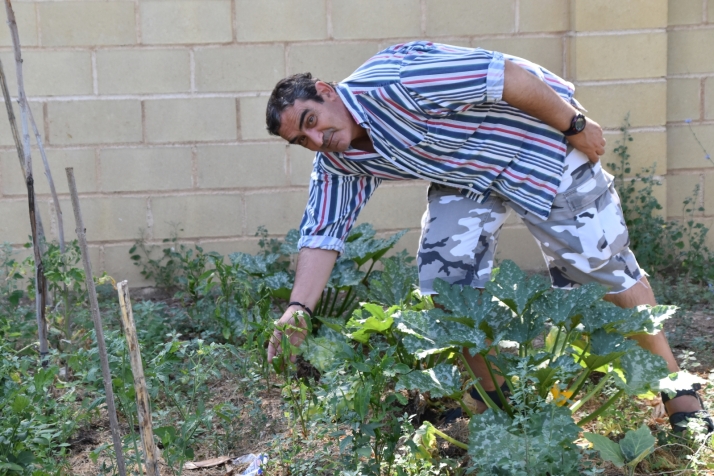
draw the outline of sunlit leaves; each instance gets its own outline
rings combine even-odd
[[[620,358],[620,366],[624,374],[624,378],[615,372],[615,381],[617,386],[625,391],[629,395],[634,395],[643,394],[652,390],[657,390],[658,382],[669,374],[666,363],[663,358],[639,347],[635,347]]]

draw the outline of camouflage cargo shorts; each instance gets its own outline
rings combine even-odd
[[[549,270],[553,286],[566,289],[590,282],[598,282],[608,287],[611,293],[617,293],[630,289],[644,274],[629,247],[629,237],[618,196],[614,188],[613,177],[602,169],[600,163],[593,164],[580,151],[573,151],[566,156],[564,174],[548,219],[544,220],[494,192],[482,204],[461,195],[457,189],[434,184],[429,187],[427,209],[422,220],[422,232],[418,254],[420,289],[423,294],[433,294],[433,280],[440,278],[450,283],[482,288],[490,278],[500,232],[512,209],[519,215],[539,245]]]

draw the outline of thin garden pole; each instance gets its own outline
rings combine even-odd
[[[126,280],[116,284],[120,303],[122,320],[125,336],[127,341],[135,387],[138,418],[142,443],[144,449],[146,473],[150,476],[160,476],[158,464],[158,452],[154,441],[149,397],[145,379],[140,351],[129,293],[128,283]]]
[[[67,167],[66,172],[76,224],[76,230],[86,277],[86,286],[88,293],[91,313],[94,324],[98,349],[103,376],[107,407],[113,442],[115,450],[118,470],[120,476],[126,476],[126,468],[122,448],[122,444],[117,417],[111,378],[98,303],[86,238],[86,230],[83,223],[77,191],[73,168]]]
[[[18,90],[18,102],[20,106],[22,131],[22,145],[20,145],[12,111],[12,106],[7,89],[3,70],[3,92],[18,152],[22,152],[21,162],[23,167],[28,194],[28,200],[33,247],[35,266],[35,293],[36,313],[41,362],[43,367],[47,367],[49,348],[47,337],[46,309],[47,299],[47,287],[42,260],[42,246],[44,235],[37,211],[34,188],[30,148],[30,138],[28,128],[28,105],[24,89],[24,85],[21,53],[17,25],[10,0],[5,0],[6,13],[13,43]]]

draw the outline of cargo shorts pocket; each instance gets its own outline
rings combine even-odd
[[[553,210],[558,209],[570,214],[576,215],[590,207],[592,203],[608,191],[613,184],[614,178],[600,167],[593,167],[590,178],[580,183],[574,184],[564,192],[556,195],[553,204]]]

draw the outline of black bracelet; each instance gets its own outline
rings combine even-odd
[[[302,307],[307,313],[311,319],[313,317],[313,313],[311,309],[305,305],[301,303],[296,301],[293,301],[288,303],[288,307],[295,305]]]

